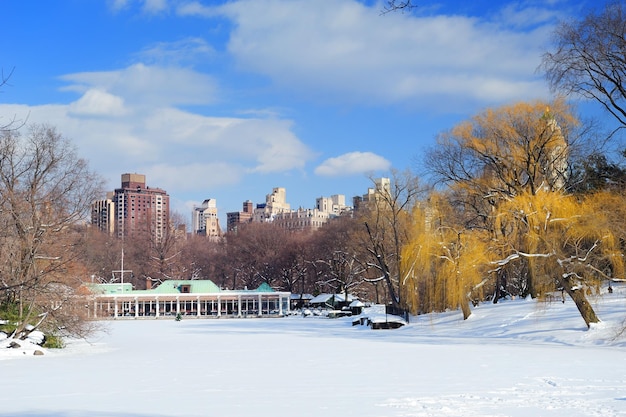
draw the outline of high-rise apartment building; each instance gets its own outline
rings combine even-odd
[[[247,223],[251,222],[254,213],[252,201],[248,200],[243,203],[243,211],[237,212],[227,212],[227,231],[232,232],[236,231],[239,224]]]
[[[283,212],[276,214],[272,223],[279,227],[290,230],[317,230],[329,221],[330,218],[332,217],[330,213],[321,211],[317,209],[303,209],[301,208],[297,210],[287,212]]]
[[[194,207],[192,214],[192,229],[194,234],[210,237],[212,238],[220,236],[221,232],[219,224],[217,207],[215,199],[207,199],[198,207]]]
[[[92,224],[100,229],[115,235],[120,238],[127,236],[148,236],[156,242],[160,242],[166,234],[169,227],[169,196],[164,190],[146,186],[145,175],[128,173],[121,176],[121,187],[108,194],[106,199],[92,203]]]
[[[156,242],[160,242],[164,237],[169,226],[169,196],[163,189],[146,187],[146,177],[142,174],[127,174],[121,175],[121,188],[115,190],[113,199],[116,209],[116,217],[115,232],[118,237],[143,235],[150,236]]]
[[[266,200],[265,204],[258,204],[254,211],[253,222],[269,222],[273,221],[274,216],[280,213],[291,211],[290,204],[286,202],[286,189],[281,187],[275,187],[271,194],[266,195]]]
[[[390,178],[382,177],[374,180],[375,188],[368,188],[367,193],[361,196],[357,196],[353,197],[353,209],[357,211],[361,210],[367,207],[373,203],[379,204],[378,203],[385,195],[388,196],[391,194],[391,185]]]
[[[100,230],[106,232],[110,235],[114,235],[115,217],[115,205],[112,199],[113,197],[113,192],[107,194],[106,199],[96,201],[91,204],[91,224]]]
[[[337,216],[351,210],[351,207],[345,204],[345,195],[340,194],[336,194],[329,197],[320,197],[316,199],[316,209],[324,213],[328,213],[332,216]]]

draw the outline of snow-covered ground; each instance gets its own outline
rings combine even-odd
[[[459,312],[416,317],[412,323],[398,330],[371,330],[365,326],[352,326],[351,318],[291,317],[270,319],[156,320],[125,320],[106,323],[107,330],[88,341],[72,341],[66,349],[46,352],[45,356],[7,355],[8,348],[0,351],[0,417],[80,417],[303,416],[568,416],[626,416],[626,338],[615,338],[626,317],[626,295],[619,291],[595,301],[594,306],[604,322],[588,330],[571,301],[547,303],[525,300],[506,301],[497,305],[485,304],[474,309],[472,317],[464,323]]]

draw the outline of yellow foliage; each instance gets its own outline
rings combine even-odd
[[[613,232],[613,224],[603,203],[608,196],[603,193],[590,195],[582,199],[556,192],[542,192],[535,194],[522,194],[499,205],[496,218],[496,227],[501,228],[504,224],[509,230],[506,240],[511,253],[517,252],[528,259],[538,292],[553,290],[555,278],[562,273],[575,273],[589,285],[596,285],[598,280],[613,276],[623,276],[624,270],[623,258],[620,253],[619,241]]]
[[[451,210],[444,198],[434,195],[426,207],[422,206],[414,211],[410,239],[403,249],[402,256],[406,273],[402,282],[402,288],[407,306],[413,314],[432,311],[442,311],[449,308],[455,309],[467,305],[474,290],[481,290],[477,287],[487,276],[490,263],[487,237],[484,232],[464,230],[450,226],[450,216]],[[481,298],[481,294],[474,294]]]
[[[449,132],[438,139],[441,147],[452,149],[457,148],[460,156],[456,155],[458,168],[452,167],[455,185],[463,184],[473,192],[481,194],[494,193],[501,197],[508,197],[524,192],[536,193],[540,189],[559,190],[563,188],[566,172],[569,147],[568,139],[570,131],[579,124],[567,104],[562,100],[556,100],[550,103],[539,101],[531,103],[523,102],[495,109],[489,109],[456,126]]]
[[[483,288],[492,289],[496,270],[507,267],[507,262],[526,262],[534,290],[539,295],[555,290],[559,274],[569,273],[578,276],[586,286],[595,286],[600,280],[612,277],[624,277],[624,261],[620,249],[620,239],[614,232],[615,219],[611,218],[612,206],[625,207],[623,198],[607,193],[601,193],[581,198],[556,192],[543,191],[535,194],[523,193],[499,204],[494,214],[494,226],[499,232],[496,236],[482,229],[466,229],[455,222],[455,214],[445,197],[434,194],[427,203],[414,210],[408,242],[403,248],[402,255],[404,275],[401,284],[405,306],[414,314],[463,307],[471,299],[484,299]],[[484,285],[489,280],[490,286]]]

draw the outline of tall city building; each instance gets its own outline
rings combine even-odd
[[[328,213],[332,216],[337,216],[351,210],[351,207],[346,205],[345,200],[346,202],[345,195],[340,194],[336,194],[329,197],[320,197],[316,199],[316,209],[324,213]]]
[[[114,232],[118,237],[143,235],[149,236],[156,242],[161,242],[167,232],[169,225],[169,196],[163,189],[147,187],[145,175],[128,173],[121,176],[121,188],[115,189],[112,200],[115,206],[115,219]]]
[[[278,213],[288,212],[291,211],[290,204],[286,202],[286,189],[281,187],[275,187],[271,194],[266,195],[266,200],[265,204],[258,204],[254,211],[253,222],[271,222]]]
[[[284,211],[275,214],[273,218],[273,223],[278,226],[290,230],[317,230],[336,217],[351,212],[351,207],[345,205],[345,196],[340,194],[329,197],[320,197],[316,199],[316,207],[313,209],[303,209]]]
[[[374,188],[368,188],[367,193],[361,196],[357,196],[353,197],[353,207],[355,211],[358,211],[368,207],[370,204],[374,203],[378,204],[378,203],[385,195],[389,196],[391,192],[391,185],[390,178],[382,177],[374,180]]]
[[[102,200],[98,200],[92,203],[91,208],[91,224],[100,230],[106,232],[110,235],[113,235],[115,231],[115,205],[112,199],[113,197],[113,192],[107,194],[106,198]]]
[[[210,237],[216,237],[220,236],[221,232],[219,224],[217,207],[215,199],[207,199],[198,207],[194,207],[192,214],[192,233],[199,235]]]
[[[243,203],[243,210],[239,212],[227,212],[227,232],[236,232],[237,228],[239,224],[247,223],[251,222],[254,213],[252,201],[248,200]]]
[[[318,229],[328,222],[331,217],[330,213],[321,211],[317,209],[303,209],[301,208],[297,210],[279,213],[274,216],[272,223],[279,227],[289,230],[316,230]]]
[[[570,154],[568,144],[556,119],[550,112],[548,107],[543,117],[546,122],[548,128],[544,130],[546,144],[546,148],[548,160],[546,171],[546,177],[544,183],[544,188],[548,191],[558,191],[564,188],[568,178],[569,166],[568,161]]]

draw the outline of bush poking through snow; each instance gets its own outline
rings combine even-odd
[[[42,345],[41,346],[45,348],[52,349],[61,349],[65,347],[65,344],[62,338],[58,336],[52,335],[47,335]]]

